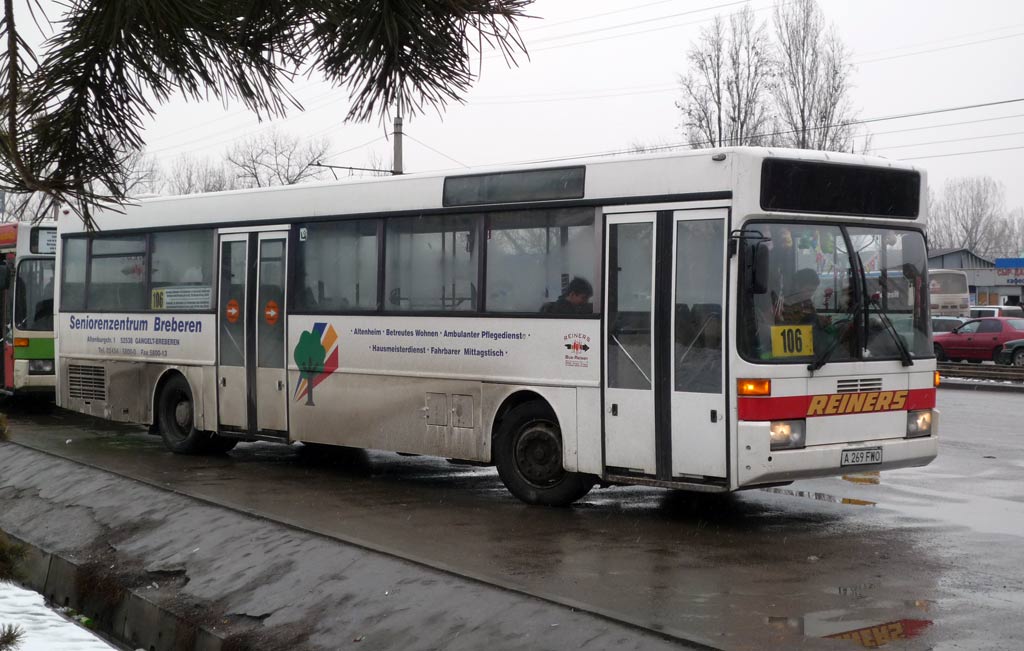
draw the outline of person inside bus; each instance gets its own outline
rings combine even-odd
[[[593,288],[590,282],[580,277],[574,277],[568,284],[563,294],[555,301],[545,303],[541,309],[541,313],[556,314],[593,314],[593,306],[591,300],[593,293]]]
[[[792,289],[785,293],[779,321],[784,324],[794,325],[799,324],[820,325],[816,308],[813,302],[813,296],[818,287],[820,281],[817,272],[810,268],[803,268],[796,271],[791,278]]]

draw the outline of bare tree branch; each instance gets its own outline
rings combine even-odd
[[[239,187],[245,188],[290,185],[323,178],[325,174],[324,168],[314,165],[329,155],[330,143],[326,138],[310,140],[288,135],[276,129],[270,130],[247,138],[233,145],[224,156],[229,175]]]

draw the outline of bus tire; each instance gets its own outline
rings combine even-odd
[[[525,403],[511,409],[502,419],[493,442],[493,456],[499,475],[509,492],[522,501],[533,505],[568,506],[588,493],[597,481],[593,475],[565,471],[562,465],[562,442],[560,429],[552,411],[546,404],[534,401]]]
[[[220,441],[230,442],[234,448],[234,441],[217,437],[216,441],[210,433],[197,430],[194,426],[194,401],[189,383],[183,376],[175,374],[164,383],[157,404],[157,418],[160,434],[167,448],[176,454],[199,454],[230,449],[217,446]]]

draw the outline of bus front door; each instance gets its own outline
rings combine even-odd
[[[727,455],[724,357],[725,313],[726,210],[681,210],[607,215],[605,299],[604,455],[607,475],[639,475],[663,481],[718,483],[726,477]]]
[[[668,401],[671,414],[671,465],[673,478],[688,478],[704,481],[725,478],[727,465],[727,408],[724,367],[726,334],[725,270],[727,257],[726,209],[676,211],[671,215],[672,263],[668,270],[672,276],[670,341],[663,342],[671,378],[671,396]]]
[[[285,326],[287,231],[263,231],[248,233],[222,233],[220,237],[220,282],[218,320],[218,409],[220,429],[258,436],[286,437],[288,429]]]
[[[624,473],[654,475],[657,469],[656,448],[654,365],[654,306],[655,212],[607,217],[605,301],[605,466],[610,474]]]

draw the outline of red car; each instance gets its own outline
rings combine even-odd
[[[988,360],[994,360],[1002,349],[1004,343],[1016,339],[1024,338],[1024,318],[1016,317],[986,317],[968,321],[951,332],[937,333],[933,335],[934,351],[939,361],[954,361],[967,360],[973,362]]]

